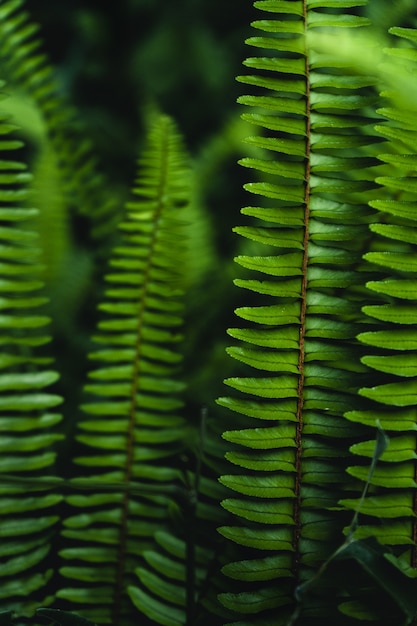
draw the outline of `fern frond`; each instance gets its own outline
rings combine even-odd
[[[61,589],[58,596],[78,605],[93,607],[83,612],[99,623],[128,623],[133,608],[125,594],[126,586],[132,583],[133,570],[142,565],[141,556],[156,531],[164,526],[167,512],[181,476],[175,456],[185,447],[186,423],[181,414],[183,385],[178,376],[181,360],[178,344],[181,339],[182,309],[182,263],[185,245],[181,210],[189,201],[190,188],[189,171],[177,130],[169,117],[161,116],[149,132],[148,144],[139,163],[139,173],[132,199],[126,206],[126,216],[120,225],[121,242],[113,251],[107,276],[106,300],[98,307],[106,317],[100,322],[95,340],[100,349],[90,356],[99,365],[89,373],[90,382],[84,387],[91,399],[83,405],[85,417],[80,421],[78,439],[85,452],[75,460],[85,476],[92,472],[96,480],[131,482],[142,480],[154,486],[154,495],[115,492],[96,497],[70,496],[67,503],[80,510],[65,521],[64,537],[71,540],[62,555],[70,565],[62,567],[62,574],[73,581],[74,587]],[[129,594],[136,599],[136,590]]]
[[[19,616],[31,616],[38,602],[47,603],[51,601],[49,583],[53,574],[50,552],[52,534],[57,523],[56,506],[62,497],[40,488],[8,482],[7,475],[36,477],[46,471],[52,472],[56,456],[55,445],[61,436],[53,429],[62,419],[55,411],[62,400],[48,389],[59,377],[50,367],[50,360],[39,353],[38,349],[49,341],[47,326],[50,320],[41,312],[46,300],[41,289],[39,255],[35,233],[27,229],[26,223],[34,219],[37,210],[21,207],[28,195],[29,174],[21,161],[13,159],[14,150],[22,145],[11,135],[13,128],[6,114],[0,113],[0,148],[10,153],[10,160],[0,159],[0,317],[0,344],[2,348],[0,359],[0,448],[1,452],[0,469],[0,534],[3,539],[0,549],[0,605],[2,609],[15,611]]]
[[[415,262],[417,252],[416,219],[416,162],[415,143],[409,140],[415,135],[417,128],[413,103],[402,100],[402,106],[389,100],[379,112],[387,119],[376,127],[380,134],[389,139],[389,149],[378,156],[385,165],[384,175],[376,179],[381,184],[380,197],[370,203],[376,213],[370,228],[374,235],[373,249],[363,256],[374,273],[374,278],[366,283],[372,304],[364,307],[364,312],[372,323],[373,328],[357,337],[366,347],[366,354],[361,360],[372,372],[373,384],[361,388],[359,394],[365,399],[363,409],[347,413],[348,419],[366,426],[378,419],[389,435],[390,445],[378,464],[371,481],[374,489],[363,512],[362,522],[356,532],[358,537],[373,535],[382,543],[404,553],[404,561],[415,571],[417,567],[416,535],[415,460],[416,439],[414,418],[417,384],[415,325],[417,310],[417,266]],[[416,52],[417,30],[391,29],[396,35],[414,43],[410,51]],[[370,442],[364,441],[352,447],[352,452],[362,458],[369,457]],[[348,468],[350,474],[364,481],[363,467],[361,463]],[[415,60],[408,57],[404,62],[408,72],[415,72]],[[392,55],[397,64],[397,48],[388,50],[387,65]],[[344,500],[346,506],[355,507],[355,500]]]
[[[48,57],[44,51],[38,25],[34,23],[25,8],[25,0],[1,0],[0,5],[0,71],[2,78],[6,79],[17,100],[36,108],[45,125],[47,149],[54,152],[55,163],[59,163],[59,172],[62,194],[65,201],[65,211],[61,218],[65,221],[71,213],[80,214],[91,220],[91,234],[97,243],[110,237],[118,219],[116,200],[112,195],[103,193],[103,181],[90,143],[73,109],[64,99]]]
[[[260,173],[260,181],[247,184],[244,188],[264,200],[264,206],[247,207],[241,212],[260,221],[235,229],[241,235],[259,243],[259,254],[237,256],[237,264],[256,273],[253,278],[236,280],[239,286],[265,296],[263,305],[237,308],[237,316],[252,323],[250,327],[228,331],[243,342],[228,352],[243,364],[249,374],[224,381],[240,395],[219,399],[220,404],[251,418],[248,427],[224,432],[223,437],[238,446],[226,456],[236,470],[221,477],[221,482],[235,493],[222,504],[234,516],[236,525],[219,529],[226,538],[240,546],[241,559],[224,567],[225,573],[240,584],[219,597],[229,609],[252,618],[250,623],[285,624],[289,617],[295,588],[313,574],[340,539],[344,517],[336,512],[340,492],[348,488],[344,471],[348,457],[348,444],[356,435],[355,427],[343,417],[347,408],[359,405],[355,393],[367,371],[360,362],[361,350],[355,338],[364,317],[360,309],[363,298],[358,282],[358,268],[363,273],[361,255],[366,248],[371,211],[366,203],[376,195],[371,168],[376,165],[375,148],[381,140],[372,128],[377,116],[368,111],[375,102],[374,77],[355,76],[339,58],[305,49],[304,35],[317,27],[361,27],[367,23],[363,18],[342,12],[341,8],[360,6],[358,2],[271,2],[255,2],[255,7],[272,14],[252,24],[261,34],[247,40],[249,44],[268,51],[269,57],[249,58],[244,64],[257,72],[238,80],[259,90],[239,100],[253,111],[244,114],[246,120],[265,130],[263,135],[248,138],[249,143],[263,151],[263,158],[244,158],[241,164]],[[315,615],[328,616],[329,607],[317,605]]]
[[[137,568],[135,572],[141,584],[140,588],[132,586],[128,589],[130,597],[140,611],[158,624],[192,624],[198,622],[220,624],[218,616],[224,617],[224,613],[216,597],[216,585],[220,589],[216,575],[220,559],[216,552],[219,542],[215,540],[214,525],[224,522],[224,515],[219,507],[219,501],[225,494],[213,478],[200,477],[197,494],[197,476],[190,474],[187,480],[195,483],[181,509],[181,527],[155,532],[155,545],[144,551],[143,556],[147,566]],[[210,544],[206,540],[212,534],[216,543]]]

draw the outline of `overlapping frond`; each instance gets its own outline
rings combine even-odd
[[[54,221],[66,221],[70,212],[83,215],[92,222],[91,235],[97,242],[111,235],[117,218],[116,198],[110,193],[104,193],[105,182],[99,173],[96,161],[89,141],[74,111],[64,99],[48,57],[44,51],[38,25],[32,22],[29,14],[25,9],[25,0],[0,0],[0,66],[2,78],[7,80],[9,87],[24,104],[25,100],[35,105],[44,122],[47,135],[44,140],[50,142],[49,150],[53,150],[55,157],[55,163],[59,165],[59,173],[62,193],[65,200],[65,211],[61,214],[57,210]]]
[[[61,418],[55,409],[62,399],[48,390],[58,377],[49,360],[39,354],[38,349],[49,341],[47,326],[49,320],[41,311],[45,301],[40,280],[39,254],[35,233],[27,229],[25,223],[33,219],[37,210],[21,207],[27,197],[30,176],[25,167],[14,155],[14,150],[22,144],[11,135],[14,129],[7,114],[0,113],[0,149],[11,156],[0,160],[0,380],[0,451],[0,535],[2,539],[0,550],[0,609],[14,611],[21,616],[31,615],[38,604],[50,602],[48,583],[52,578],[51,539],[58,519],[55,508],[61,498],[58,494],[37,487],[29,488],[23,478],[53,473],[56,454],[54,445],[60,437],[54,428]]]
[[[252,325],[229,330],[230,335],[241,342],[228,352],[244,365],[246,374],[226,381],[239,394],[219,400],[220,404],[253,419],[249,427],[225,432],[223,438],[241,447],[226,456],[236,470],[220,479],[232,492],[222,505],[236,517],[236,525],[220,528],[222,535],[241,546],[242,559],[223,568],[239,590],[220,595],[226,607],[263,624],[285,624],[292,607],[295,588],[313,574],[340,539],[343,523],[335,510],[341,492],[348,489],[345,472],[349,444],[356,428],[342,416],[348,407],[357,407],[355,391],[366,372],[355,337],[363,317],[361,310],[361,256],[366,247],[371,211],[365,202],[373,197],[375,184],[370,169],[376,164],[375,153],[376,135],[368,108],[375,100],[372,78],[354,75],[340,59],[305,48],[304,34],[317,27],[361,27],[367,20],[351,13],[343,14],[342,8],[359,6],[360,2],[313,2],[269,0],[254,3],[268,15],[252,24],[260,34],[250,38],[247,43],[264,51],[265,56],[247,59],[244,64],[255,73],[238,79],[258,89],[255,94],[241,97],[239,101],[252,109],[243,116],[264,131],[262,135],[248,138],[248,142],[263,151],[264,157],[242,159],[242,165],[258,171],[260,180],[246,185],[247,190],[263,199],[263,206],[246,207],[241,212],[256,219],[253,224],[236,228],[236,232],[260,244],[258,254],[237,257],[237,264],[257,274],[235,281],[238,286],[264,296],[264,305],[241,307],[235,313]],[[250,622],[242,617],[239,626]]]
[[[172,497],[179,493],[178,480],[181,476],[176,457],[184,447],[186,424],[181,414],[183,384],[178,378],[181,356],[178,345],[181,339],[182,307],[181,277],[185,243],[181,210],[189,200],[189,172],[178,132],[169,117],[161,116],[150,132],[147,147],[142,157],[132,200],[126,205],[126,216],[120,225],[121,243],[113,251],[106,279],[105,301],[99,307],[106,317],[100,323],[95,341],[100,348],[90,356],[98,365],[89,374],[90,381],[85,388],[91,399],[82,407],[86,415],[79,423],[78,441],[83,445],[83,453],[75,460],[83,476],[118,483],[112,491],[94,496],[73,495],[67,499],[71,507],[78,508],[65,522],[64,536],[71,540],[62,555],[69,563],[62,568],[62,574],[70,580],[70,587],[63,589],[58,595],[86,608],[84,612],[99,623],[124,623],[133,607],[125,593],[127,585],[132,583],[132,571],[142,564],[141,553],[149,546],[154,533],[165,525]],[[144,494],[136,481],[146,483]]]
[[[141,613],[147,616],[155,623],[165,626],[180,626],[196,623],[224,624],[227,613],[218,602],[217,595],[221,590],[221,581],[218,574],[219,563],[225,562],[220,553],[220,541],[215,535],[215,527],[224,522],[224,515],[219,504],[224,494],[224,490],[215,479],[188,474],[188,487],[180,501],[182,505],[179,511],[180,525],[155,534],[155,544],[144,551],[145,566],[136,568],[135,573],[141,584],[129,587],[130,597]]]
[[[397,94],[386,91],[383,95],[387,103],[379,112],[387,119],[377,126],[378,131],[389,140],[389,149],[378,156],[386,165],[386,174],[376,179],[381,185],[378,198],[370,202],[376,213],[370,228],[375,237],[373,249],[364,256],[375,276],[367,284],[370,303],[362,309],[372,323],[372,329],[357,336],[367,349],[362,361],[372,372],[372,382],[358,391],[363,400],[361,409],[347,413],[348,419],[366,426],[373,425],[377,419],[389,435],[391,442],[370,480],[374,489],[361,508],[362,520],[356,532],[357,537],[372,535],[402,556],[404,567],[410,572],[417,568],[416,485],[415,467],[416,447],[417,341],[416,325],[417,313],[417,220],[416,207],[417,192],[416,145],[417,129],[415,103],[402,101],[400,107]],[[404,59],[408,72],[415,72],[417,30],[394,28],[393,33],[414,43],[413,47],[397,49],[388,50],[387,64],[391,56]],[[364,441],[352,447],[352,452],[361,457],[362,463],[349,467],[349,474],[366,481],[366,468],[362,461],[371,457],[372,441]],[[354,508],[358,503],[348,499],[344,504]]]

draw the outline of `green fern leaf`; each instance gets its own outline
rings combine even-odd
[[[49,319],[41,313],[46,300],[41,290],[39,254],[34,233],[26,227],[34,218],[36,211],[18,206],[27,199],[30,177],[21,161],[2,159],[0,163],[0,217],[2,224],[0,231],[0,343],[2,347],[0,382],[0,428],[2,435],[0,442],[0,506],[2,513],[0,528],[2,543],[0,550],[0,566],[1,578],[0,605],[6,612],[13,611],[20,617],[28,617],[33,613],[35,603],[50,602],[51,559],[51,542],[58,519],[56,507],[62,498],[58,494],[45,493],[45,487],[25,484],[25,477],[34,478],[45,471],[53,472],[56,456],[55,445],[61,438],[54,428],[61,420],[61,416],[53,411],[63,400],[48,390],[59,378],[55,371],[46,368],[51,360],[39,353],[39,347],[49,342],[47,327]],[[8,116],[2,114],[0,124],[1,148],[12,152],[20,143],[8,140],[14,126],[7,123]]]
[[[271,0],[254,3],[256,7],[274,16],[255,21],[252,26],[262,33],[248,40],[249,45],[269,50],[268,56],[251,58],[243,64],[254,72],[237,80],[258,90],[238,100],[253,110],[244,117],[263,131],[246,142],[261,151],[262,158],[245,158],[241,165],[259,172],[259,179],[244,186],[246,190],[263,200],[264,206],[243,208],[242,213],[259,221],[234,230],[257,244],[255,254],[237,256],[236,263],[256,274],[254,279],[238,279],[235,284],[265,297],[258,306],[242,306],[235,311],[238,317],[252,324],[247,328],[229,330],[229,334],[244,343],[227,351],[245,366],[243,373],[224,382],[240,393],[237,398],[219,398],[218,403],[248,417],[241,430],[225,430],[223,438],[237,446],[225,456],[235,466],[233,475],[226,473],[219,479],[232,493],[221,502],[236,524],[220,527],[220,534],[243,548],[238,552],[242,559],[224,567],[224,573],[242,584],[219,596],[222,603],[237,614],[251,615],[251,623],[270,625],[289,619],[294,589],[321,565],[343,527],[343,516],[337,513],[340,488],[345,490],[350,438],[359,436],[356,427],[342,416],[348,407],[353,411],[359,406],[356,390],[368,376],[365,364],[359,362],[363,352],[355,337],[365,320],[361,297],[354,293],[358,279],[356,268],[361,266],[369,235],[370,210],[365,204],[374,198],[376,186],[370,168],[376,165],[375,150],[381,139],[371,126],[378,116],[369,112],[377,100],[371,89],[377,79],[356,74],[336,57],[305,49],[303,35],[318,27],[363,27],[368,21],[352,12],[344,14],[341,9],[360,6],[361,2],[283,2]],[[272,563],[275,557],[280,564],[276,572],[263,572],[263,563]],[[313,610],[321,619],[328,615],[328,609],[321,605]],[[363,274],[364,282],[371,276]]]
[[[371,384],[361,388],[358,393],[368,400],[361,409],[346,413],[348,419],[366,426],[378,420],[390,436],[390,444],[371,478],[372,492],[360,508],[362,521],[354,536],[361,537],[376,536],[383,545],[400,547],[404,555],[404,573],[407,567],[415,571],[417,560],[414,540],[416,531],[415,484],[415,428],[412,417],[416,394],[416,372],[414,365],[416,342],[414,327],[416,316],[416,245],[415,212],[411,207],[416,198],[415,175],[415,144],[409,141],[416,129],[414,112],[396,98],[378,111],[387,119],[378,125],[377,130],[389,140],[390,153],[381,153],[380,158],[389,174],[376,178],[382,186],[380,197],[369,203],[377,211],[370,229],[375,235],[373,250],[364,255],[368,267],[374,271],[374,276],[366,285],[374,304],[363,307],[363,312],[373,320],[378,320],[373,330],[359,334],[358,339],[367,349],[362,361],[372,372]],[[352,453],[361,457],[370,457],[370,442],[363,441],[351,447]],[[394,28],[392,33],[416,43],[416,30]],[[362,481],[366,480],[361,466],[352,464],[347,471]],[[351,499],[341,501],[349,508],[357,508],[358,502]],[[408,72],[412,70],[415,60],[404,57]],[[389,57],[396,57],[397,49],[387,50]],[[378,520],[384,521],[378,528]]]
[[[140,567],[139,554],[150,545],[156,531],[164,527],[171,500],[168,494],[176,481],[178,494],[180,474],[174,457],[184,449],[187,429],[185,419],[181,417],[183,384],[178,378],[181,356],[177,345],[180,338],[177,329],[182,321],[182,289],[181,266],[184,253],[184,227],[180,216],[190,197],[189,172],[178,133],[169,117],[161,116],[150,130],[147,146],[141,158],[138,179],[121,225],[121,244],[113,250],[110,267],[117,267],[117,273],[107,273],[106,299],[99,307],[106,317],[99,323],[100,334],[95,339],[101,348],[91,355],[96,365],[89,375],[90,381],[84,388],[90,400],[82,406],[85,415],[79,424],[78,440],[83,446],[83,454],[78,456],[76,463],[96,481],[131,483],[139,479],[153,486],[153,492],[114,491],[94,497],[69,496],[68,502],[74,510],[66,520],[63,536],[72,541],[61,554],[69,564],[61,568],[62,575],[84,586],[60,589],[59,597],[78,604],[97,605],[86,614],[99,624],[112,619],[116,623],[131,623],[132,606],[124,593],[125,584],[132,585],[134,570],[139,567],[140,581],[154,590],[154,574]],[[144,592],[133,586],[129,594],[135,605]],[[109,583],[102,591],[103,597],[99,597],[101,583]],[[99,569],[93,564],[98,558],[100,563]],[[70,564],[75,557],[77,565]]]

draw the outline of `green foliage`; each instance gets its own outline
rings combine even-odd
[[[53,471],[56,454],[53,450],[55,442],[61,438],[56,428],[62,417],[54,410],[63,400],[49,389],[59,376],[51,367],[51,359],[43,356],[39,348],[49,342],[47,325],[49,321],[42,310],[45,300],[39,275],[39,253],[35,233],[24,226],[32,219],[37,210],[24,207],[30,175],[15,155],[21,144],[10,136],[14,128],[7,114],[1,114],[1,149],[8,157],[0,160],[0,217],[2,225],[0,231],[0,282],[1,288],[0,342],[2,346],[0,384],[2,393],[0,403],[1,452],[1,474],[32,475]],[[57,494],[45,492],[40,488],[28,489],[24,486],[8,484],[7,480],[1,484],[1,512],[0,532],[3,541],[0,549],[2,582],[0,593],[2,601],[12,599],[10,607],[25,615],[33,611],[34,593],[46,603],[45,588],[52,574],[48,561],[52,532],[59,519],[55,508],[62,498]]]
[[[261,173],[262,181],[246,184],[247,190],[266,199],[263,206],[244,208],[242,212],[257,219],[256,226],[238,227],[239,234],[265,244],[264,254],[236,257],[238,264],[257,273],[255,278],[236,281],[239,286],[273,298],[272,303],[238,308],[235,313],[253,326],[228,332],[243,343],[228,350],[230,355],[255,369],[225,382],[240,394],[218,400],[221,404],[256,420],[252,427],[224,432],[223,437],[244,447],[245,452],[228,452],[227,459],[241,470],[241,475],[223,476],[221,481],[236,493],[222,503],[235,517],[235,525],[219,529],[226,537],[241,546],[239,562],[225,566],[225,573],[241,582],[239,590],[220,595],[223,604],[245,615],[258,614],[262,623],[274,623],[278,610],[283,624],[289,619],[284,607],[293,604],[294,585],[303,589],[337,546],[346,520],[343,508],[357,509],[362,499],[354,494],[360,485],[348,481],[344,469],[355,478],[366,481],[367,465],[352,466],[352,454],[372,458],[374,441],[366,441],[367,427],[380,419],[385,429],[393,426],[386,405],[392,405],[395,415],[416,405],[412,354],[394,354],[404,348],[388,337],[402,327],[403,337],[415,322],[414,226],[408,205],[414,204],[413,155],[401,156],[412,148],[415,119],[408,107],[381,106],[373,87],[381,77],[401,84],[403,73],[383,68],[380,75],[370,72],[372,60],[361,69],[358,50],[334,54],[339,38],[332,32],[331,44],[313,29],[323,26],[339,29],[367,26],[365,19],[340,11],[357,3],[255,2],[255,7],[275,14],[252,24],[261,34],[247,40],[250,45],[268,50],[270,56],[250,58],[244,64],[257,72],[238,79],[259,90],[239,100],[252,110],[243,117],[266,131],[248,141],[264,151],[262,158],[245,158],[240,163]],[[355,538],[377,537],[383,544],[408,551],[403,557],[413,564],[414,510],[413,502],[415,438],[409,421],[398,427],[369,482],[374,488],[361,507],[364,520],[355,531]],[[386,617],[365,599],[369,583],[359,581],[356,589],[348,588],[353,599],[346,603],[340,595],[339,608],[346,616],[380,622]],[[306,623],[332,615],[328,597],[315,594],[290,619]],[[355,542],[339,555],[373,563],[371,574],[383,566],[367,553],[367,545]],[[413,31],[393,28],[392,32],[412,40]],[[415,607],[401,606],[409,620],[414,619]],[[377,351],[371,355],[363,346],[375,339]],[[378,114],[393,120],[390,125],[378,120]],[[307,33],[310,48],[306,51],[303,34]],[[325,8],[341,7],[337,15]],[[342,42],[351,40],[343,30]],[[376,384],[374,370],[381,374]]]
[[[245,60],[242,120],[232,116],[199,152],[188,157],[177,125],[158,108],[181,75],[180,38],[197,52],[193,63],[214,68],[207,84],[214,94],[225,70],[211,53],[215,46],[202,23],[190,29],[172,6],[142,47],[136,42],[132,62],[149,88],[148,99],[139,103],[147,137],[140,144],[138,170],[129,198],[125,192],[130,181],[118,182],[101,169],[84,117],[66,99],[23,0],[0,0],[0,77],[6,81],[0,116],[0,306],[0,391],[0,493],[0,624],[54,623],[69,626],[95,624],[185,626],[323,626],[336,623],[414,624],[416,620],[416,444],[417,336],[415,330],[417,289],[415,72],[417,33],[413,28],[414,11],[405,0],[392,9],[385,2],[375,21],[375,4],[360,0],[257,0],[249,45],[256,53]],[[254,202],[241,210],[246,222],[236,227],[230,206],[228,163],[245,136],[246,156],[239,163],[253,178],[243,186]],[[87,40],[104,40],[96,9],[77,15]],[[175,71],[158,74],[168,50],[175,50]],[[230,226],[237,235],[234,261],[225,231]],[[224,349],[226,327],[235,344]],[[232,277],[239,293],[231,296]],[[223,377],[230,392],[220,391]],[[218,193],[220,206],[211,214]],[[190,111],[184,98],[180,110]]]
[[[231,333],[245,342],[228,352],[235,358],[257,369],[252,375],[226,380],[227,384],[242,393],[236,398],[221,398],[220,403],[258,420],[251,428],[223,433],[223,437],[246,447],[248,453],[230,452],[227,459],[244,470],[242,476],[223,476],[222,481],[239,495],[223,503],[236,517],[237,525],[221,529],[229,539],[252,550],[240,552],[245,564],[245,577],[239,576],[237,564],[225,567],[231,577],[243,580],[240,591],[220,596],[226,605],[242,613],[264,612],[271,617],[281,607],[292,604],[293,588],[309,579],[340,539],[345,518],[337,509],[338,501],[348,486],[344,469],[349,459],[348,444],[357,434],[343,415],[347,408],[357,407],[356,389],[368,375],[360,362],[360,346],[353,340],[364,323],[361,305],[367,301],[358,290],[358,273],[369,236],[370,209],[366,205],[376,187],[369,172],[377,164],[374,147],[379,141],[373,128],[375,116],[369,107],[374,98],[370,89],[375,80],[351,75],[338,58],[306,51],[302,33],[321,24],[340,28],[364,25],[367,20],[351,15],[328,15],[316,10],[331,4],[315,2],[305,14],[302,2],[284,3],[257,2],[256,7],[290,16],[259,20],[253,25],[262,35],[248,39],[249,45],[274,51],[274,56],[249,58],[244,64],[259,73],[238,78],[243,82],[261,89],[267,94],[244,96],[240,100],[252,110],[244,117],[267,131],[266,136],[248,138],[264,151],[262,159],[245,158],[241,163],[262,173],[267,182],[246,184],[248,191],[271,200],[263,205],[242,210],[258,220],[256,227],[239,227],[238,233],[266,244],[264,255],[237,257],[236,262],[256,273],[257,279],[240,280],[238,286],[274,297],[272,304],[239,308],[236,315],[257,325]],[[324,616],[328,608],[317,606],[314,613]],[[277,565],[271,569],[271,558]]]
[[[89,357],[100,365],[89,373],[90,382],[84,388],[91,398],[82,408],[87,416],[80,420],[77,440],[85,446],[75,461],[82,468],[82,476],[109,481],[130,482],[139,479],[154,481],[154,495],[147,493],[143,499],[136,500],[128,491],[90,496],[68,496],[67,503],[76,509],[64,522],[63,536],[73,540],[61,554],[68,562],[61,570],[62,575],[78,582],[57,592],[60,598],[92,605],[94,595],[100,605],[102,596],[113,597],[112,622],[120,623],[121,586],[125,576],[132,573],[142,552],[166,515],[169,503],[163,488],[180,478],[171,459],[181,452],[186,436],[180,394],[184,385],[176,378],[181,357],[176,348],[181,338],[177,329],[182,324],[181,277],[174,269],[174,264],[181,266],[185,245],[181,212],[189,199],[189,175],[177,134],[169,118],[162,117],[152,130],[141,163],[133,198],[126,206],[127,215],[118,226],[122,232],[119,244],[113,249],[106,280],[105,300],[98,307],[107,317],[100,322],[95,342],[101,348]],[[95,576],[91,561],[103,564]],[[117,578],[112,586],[114,563],[118,563]],[[84,583],[92,579],[94,586],[89,590]],[[84,544],[90,538],[91,549]],[[127,553],[132,561],[126,565]],[[81,582],[83,588],[73,587]]]

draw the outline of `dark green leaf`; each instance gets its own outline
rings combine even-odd
[[[289,376],[278,376],[271,378],[230,378],[223,381],[228,385],[240,391],[264,398],[271,398],[276,399],[297,397],[297,378]]]
[[[255,256],[251,257],[247,256],[239,256],[235,258],[235,261],[244,267],[253,270],[259,271],[270,275],[283,277],[298,276],[302,274],[300,267],[302,257],[301,253],[289,253],[275,256]]]
[[[129,596],[132,601],[139,611],[154,621],[165,626],[181,626],[184,624],[185,616],[184,610],[174,607],[154,598],[150,595],[137,587],[129,586],[128,589]]]
[[[264,475],[243,476],[229,475],[231,476],[223,476],[219,479],[222,484],[231,489],[247,496],[253,496],[257,498],[288,498],[292,499],[294,496],[294,479],[292,475],[287,475],[283,476],[277,475]],[[282,503],[282,512],[290,512],[290,504]]]
[[[94,626],[94,623],[87,619],[81,616],[71,612],[54,609],[44,608],[40,608],[36,610],[36,615],[41,618],[45,618],[62,626]]]
[[[285,400],[278,402],[259,402],[248,400],[237,399],[225,397],[220,397],[217,401],[220,405],[242,414],[261,419],[272,420],[295,420],[294,416],[296,412],[296,405],[295,401]]]
[[[284,426],[272,426],[264,428],[245,429],[238,431],[225,431],[222,436],[228,441],[240,444],[255,449],[276,449],[281,448],[296,447],[295,440],[295,428],[292,426]]]

